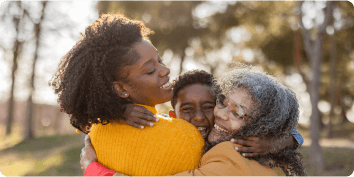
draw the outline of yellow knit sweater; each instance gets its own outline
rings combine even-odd
[[[98,157],[98,161],[108,168],[127,175],[140,176],[161,176],[170,175],[189,170],[193,170],[197,168],[203,152],[204,140],[197,129],[191,124],[181,119],[174,119],[159,117],[160,121],[155,123],[153,127],[146,127],[142,130],[126,125],[121,122],[112,122],[106,125],[97,124],[93,125],[89,134],[90,138]],[[158,113],[154,107],[144,106],[154,114]]]

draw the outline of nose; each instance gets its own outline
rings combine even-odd
[[[165,66],[166,65],[161,65],[162,68],[160,73],[160,77],[164,77],[169,75],[170,73],[170,69]]]
[[[216,106],[214,109],[214,113],[215,117],[216,119],[216,117],[224,120],[228,120],[228,114],[227,107]]]
[[[205,119],[204,113],[200,110],[197,110],[194,117],[194,120],[200,122],[204,120],[202,119]]]

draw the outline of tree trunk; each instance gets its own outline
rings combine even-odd
[[[310,148],[310,161],[311,165],[315,170],[315,175],[324,170],[324,162],[323,153],[320,145],[319,144],[321,127],[320,125],[320,121],[321,116],[318,107],[318,103],[320,99],[319,89],[320,85],[321,75],[322,51],[323,45],[323,41],[325,34],[326,29],[329,23],[330,19],[332,15],[332,2],[326,1],[325,16],[324,22],[321,25],[318,30],[317,38],[314,42],[311,42],[311,38],[308,30],[305,29],[302,20],[303,15],[301,8],[303,2],[299,2],[300,16],[300,24],[303,32],[305,49],[310,59],[311,68],[312,72],[312,78],[310,84],[309,92],[312,106],[312,111],[310,121],[310,137],[312,141]]]
[[[341,120],[340,124],[344,124],[349,122],[349,121],[346,115],[347,110],[344,104],[343,105],[341,108],[343,109],[341,109],[342,121]]]
[[[181,75],[183,71],[183,64],[185,59],[186,53],[185,55],[184,49],[181,53],[180,51],[181,55],[180,66],[179,71],[179,75]]]
[[[34,86],[35,72],[36,64],[38,57],[38,53],[40,45],[41,23],[42,24],[44,16],[44,12],[47,1],[43,1],[42,4],[43,5],[40,20],[36,25],[35,23],[35,38],[36,40],[34,57],[32,65],[32,74],[30,80],[30,95],[27,102],[27,116],[26,121],[25,136],[25,140],[29,139],[33,139],[33,115],[34,107],[33,100],[33,96],[35,88]]]
[[[340,124],[344,124],[349,122],[349,121],[346,115],[347,111],[347,107],[346,106],[343,102],[342,99],[343,101],[342,97],[343,99],[341,92],[341,91],[340,89],[339,96],[339,104],[341,108],[341,112],[340,115],[341,113],[341,118],[342,118],[340,122]]]
[[[321,126],[319,122],[321,117],[320,112],[317,105],[320,99],[319,90],[321,76],[321,72],[320,68],[322,60],[322,50],[319,49],[322,48],[322,44],[323,36],[319,35],[317,38],[315,47],[317,48],[315,55],[311,60],[311,67],[313,75],[313,77],[310,84],[310,96],[312,107],[312,112],[310,120],[310,138],[312,139],[312,143],[310,147],[310,157],[312,165],[314,165],[316,172],[317,173],[323,170],[324,168],[324,164],[323,153],[321,148],[319,144],[321,128]]]
[[[329,98],[331,106],[329,114],[329,121],[327,126],[328,132],[327,136],[328,138],[332,138],[332,120],[334,116],[334,109],[336,105],[336,40],[335,33],[333,34],[332,35],[330,55],[330,66],[331,78],[329,87]]]
[[[12,81],[10,93],[10,98],[9,98],[7,106],[8,106],[6,122],[6,136],[10,135],[12,131],[13,122],[14,116],[14,94],[16,75],[15,76],[18,65],[17,62],[22,49],[22,42],[18,41],[19,31],[20,18],[15,16],[14,15],[13,19],[15,27],[16,32],[16,36],[14,44],[13,55],[13,63],[11,75],[11,81]],[[21,2],[19,1],[17,3],[21,8]]]

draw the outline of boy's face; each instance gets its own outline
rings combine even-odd
[[[176,117],[186,120],[192,124],[197,127],[204,139],[209,136],[208,135],[214,125],[214,109],[216,102],[214,97],[211,92],[211,87],[201,84],[192,84],[194,85],[189,85],[185,87],[178,92],[176,106],[175,104],[175,109]]]

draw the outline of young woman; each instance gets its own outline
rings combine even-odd
[[[146,127],[142,130],[129,126],[138,123],[133,120],[128,120],[123,117],[127,103],[131,103],[143,105],[151,112],[156,114],[155,105],[170,101],[173,95],[169,78],[170,71],[162,62],[155,47],[150,43],[147,37],[151,32],[142,22],[131,20],[121,15],[104,15],[91,25],[87,27],[81,39],[62,59],[51,83],[59,97],[58,101],[61,107],[70,117],[71,124],[78,129],[90,135],[92,143],[97,153],[98,161],[110,168],[131,175],[166,175],[195,169],[198,165],[203,152],[204,140],[196,128],[189,123],[181,119],[161,119],[152,127]]]
[[[213,87],[218,96],[218,103],[214,110],[215,116],[215,123],[209,134],[206,151],[210,149],[203,157],[199,168],[195,170],[175,174],[184,176],[193,175],[233,175],[231,176],[239,175],[243,176],[250,175],[255,175],[259,176],[268,175],[305,175],[300,158],[300,154],[296,152],[295,148],[288,148],[281,150],[276,150],[271,153],[245,159],[233,149],[238,146],[223,141],[234,140],[230,138],[247,138],[252,137],[267,138],[271,138],[281,142],[285,141],[290,137],[298,118],[298,106],[296,98],[292,91],[278,83],[274,78],[262,72],[257,71],[253,69],[236,69],[226,73],[220,78],[221,91],[218,87]],[[101,168],[102,175],[108,171],[112,176],[114,172],[103,168]]]

